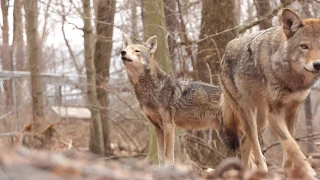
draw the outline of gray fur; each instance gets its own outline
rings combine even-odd
[[[221,64],[220,82],[222,91],[221,103],[224,125],[223,129],[226,137],[235,139],[229,142],[237,142],[242,139],[233,135],[238,134],[239,137],[244,132],[245,136],[240,145],[241,161],[248,166],[253,166],[250,156],[251,149],[254,155],[257,166],[262,170],[267,171],[266,163],[261,151],[258,140],[258,135],[263,132],[268,122],[283,145],[284,155],[284,167],[287,173],[293,169],[293,165],[303,167],[309,174],[312,180],[315,176],[315,172],[307,162],[298,145],[293,138],[295,130],[298,109],[309,93],[311,87],[319,77],[320,72],[314,68],[314,63],[320,62],[320,19],[305,20],[301,21],[298,16],[289,10],[284,10],[282,18],[283,23],[283,27],[275,27],[236,39],[230,42],[227,46]],[[232,148],[232,143],[228,145]]]
[[[221,112],[219,108],[219,101],[221,92],[219,87],[199,82],[188,82],[175,79],[161,69],[153,58],[153,53],[157,47],[155,36],[147,40],[143,45],[139,44],[126,45],[121,53],[123,61],[141,109],[147,118],[153,125],[157,133],[158,153],[159,163],[174,164],[174,128],[177,126],[186,129],[205,129],[209,128],[219,130],[221,118]],[[127,39],[124,39],[124,44],[129,44]]]

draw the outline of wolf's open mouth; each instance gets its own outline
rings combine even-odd
[[[133,60],[129,59],[125,58],[127,57],[122,57],[122,61],[132,62],[131,61]]]

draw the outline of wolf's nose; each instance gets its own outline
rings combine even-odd
[[[314,69],[318,71],[320,71],[320,61],[316,61],[318,62],[314,62],[313,65]]]
[[[126,55],[126,51],[121,51],[121,55],[123,56]]]

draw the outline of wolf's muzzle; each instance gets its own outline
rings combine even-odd
[[[320,71],[320,61],[317,61],[313,63],[313,66],[315,70]]]
[[[131,62],[132,60],[125,57],[126,55],[126,51],[121,51],[121,58],[124,63],[126,61]]]

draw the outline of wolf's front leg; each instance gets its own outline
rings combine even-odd
[[[157,127],[155,127],[155,129],[157,137],[157,145],[158,155],[159,165],[164,165],[164,133],[162,129]]]
[[[285,121],[285,115],[283,111],[281,112],[272,112],[269,118],[270,125],[280,141],[282,145],[284,151],[286,151],[288,155],[287,159],[284,165],[285,165],[289,166],[283,168],[287,168],[283,170],[288,173],[288,168],[291,169],[292,167],[291,163],[293,163],[295,168],[299,169],[302,171],[306,172],[306,173],[308,177],[305,177],[305,179],[310,179],[315,180],[317,175],[315,171],[313,170],[311,166],[307,161],[306,157],[305,157],[296,141],[293,138],[290,133],[288,129],[288,127]]]
[[[298,110],[300,106],[298,105],[294,107],[289,107],[291,108],[286,110],[285,120],[288,130],[292,137],[296,136],[295,135],[295,131],[297,119]],[[283,149],[283,161],[282,166],[284,170],[285,176],[288,177],[291,175],[294,170],[294,164],[293,162],[288,155],[285,149]]]
[[[174,147],[175,129],[175,125],[172,123],[164,122],[163,126],[164,140],[164,154],[165,164],[168,165],[173,165],[174,163]]]

